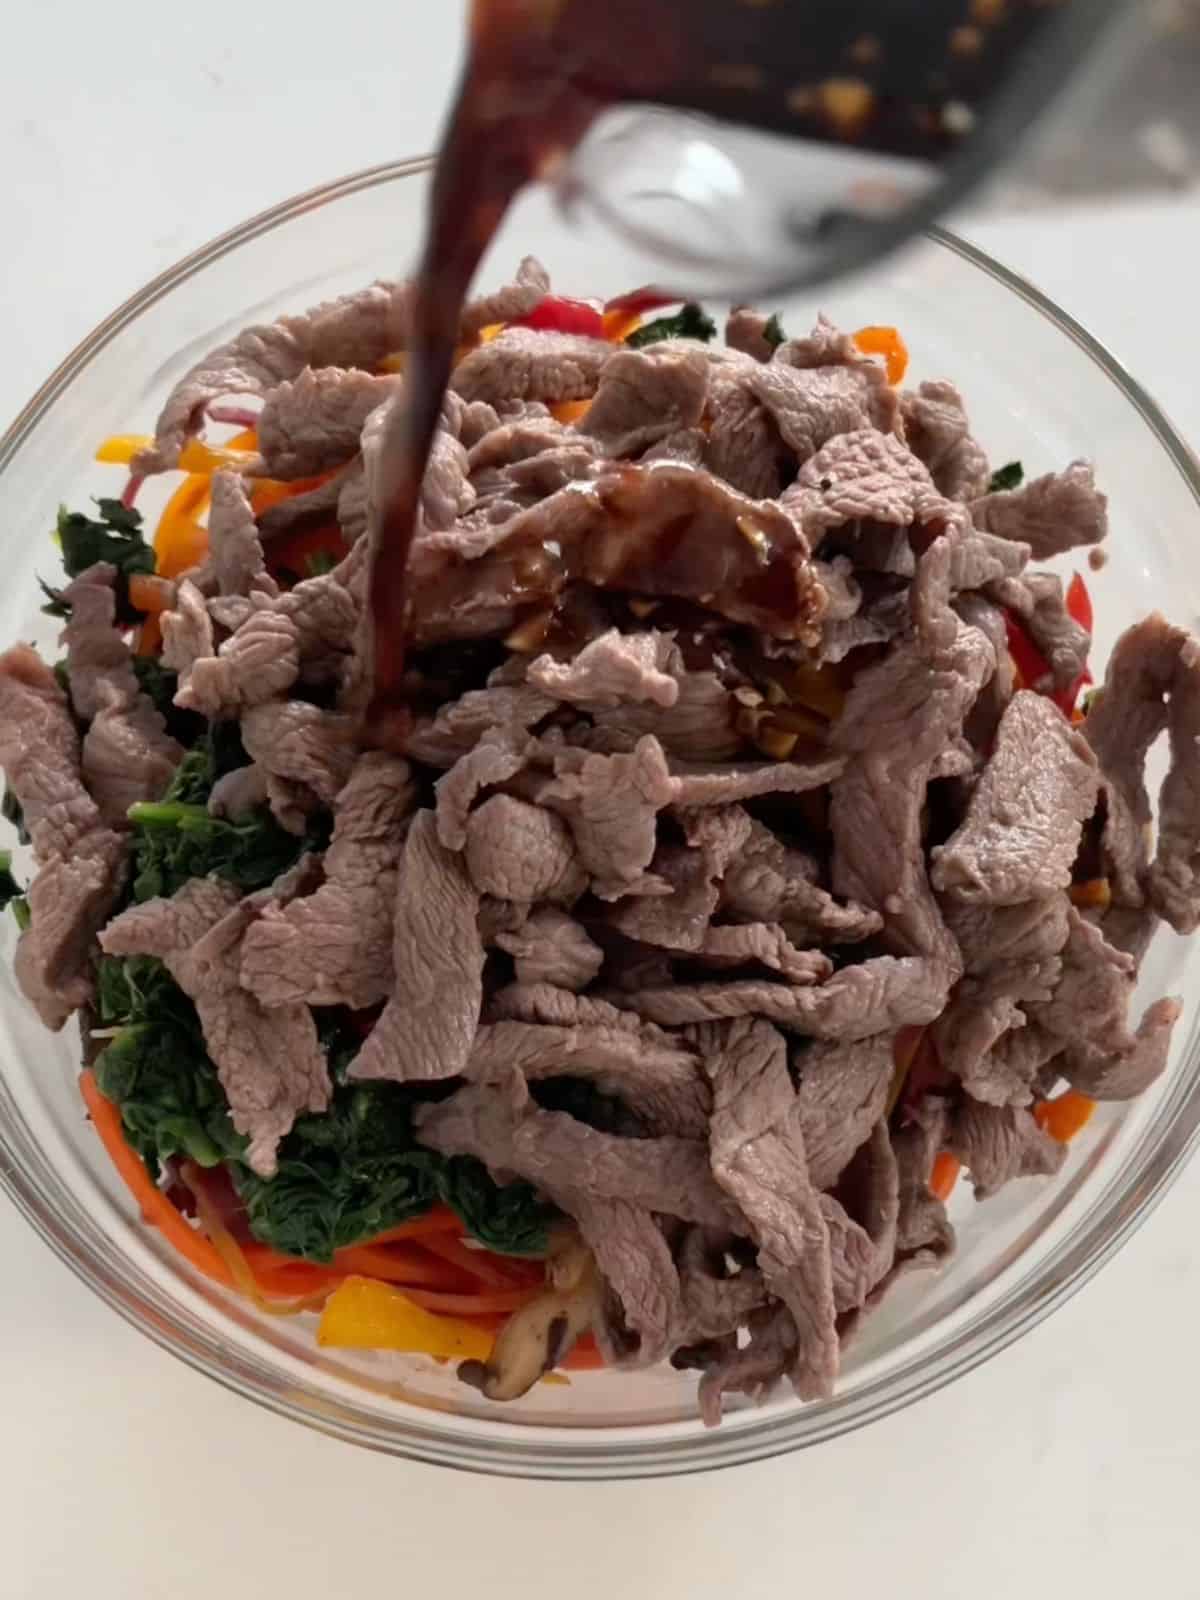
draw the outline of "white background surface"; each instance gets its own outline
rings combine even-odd
[[[640,1596],[951,1595],[987,1600],[1068,1591],[1098,1597],[1194,1589],[1200,1430],[1198,1362],[1200,1166],[1195,1166],[1118,1261],[1043,1328],[989,1366],[906,1414],[814,1453],[715,1477],[626,1486],[540,1486],[457,1477],[356,1452],[259,1412],[176,1364],[92,1299],[0,1201],[0,1594],[7,1600],[230,1600],[387,1594]],[[359,166],[421,151],[432,145],[458,46],[463,0],[355,0],[320,12],[275,0],[187,15],[179,6],[44,0],[7,11],[0,65],[0,229],[5,290],[0,349],[0,421],[6,421],[77,339],[147,278],[216,232],[288,194]],[[972,226],[976,238],[1038,282],[1103,337],[1163,401],[1185,432],[1200,440],[1194,268],[1200,211],[1183,204]]]

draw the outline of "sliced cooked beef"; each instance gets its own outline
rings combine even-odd
[[[805,987],[754,980],[679,985],[612,995],[613,1002],[667,1027],[755,1014],[812,1037],[853,1040],[909,1025],[931,1023],[943,1009],[953,973],[937,960],[882,957],[841,969],[821,985]]]
[[[618,903],[609,917],[610,924],[631,939],[679,952],[700,951],[720,899],[720,882],[750,838],[754,824],[740,806],[682,813],[687,848],[672,844],[659,845],[651,864],[654,877],[670,889],[667,895],[630,898]]]
[[[299,633],[291,619],[272,609],[255,609],[213,656],[198,658],[182,680],[175,704],[214,719],[235,716],[284,694],[300,677]]]
[[[497,337],[467,354],[455,369],[451,381],[452,390],[468,403],[482,401],[498,407],[511,400],[537,400],[549,404],[589,399],[596,393],[602,371],[615,349],[605,341],[573,335],[511,327]]]
[[[465,848],[471,809],[483,791],[515,777],[526,764],[529,741],[514,729],[502,726],[486,733],[473,750],[462,756],[436,784],[439,839],[446,848],[460,850]]]
[[[1058,894],[1012,906],[995,907],[950,896],[944,901],[944,913],[949,927],[960,947],[967,976],[979,977],[1004,964],[1044,961],[1060,954],[1068,938],[1070,902],[1065,894]]]
[[[384,1001],[392,989],[393,927],[397,878],[407,823],[416,802],[409,764],[386,754],[363,755],[334,804],[334,835],[324,860],[324,882],[314,893],[283,906],[269,906],[247,932],[241,955],[241,983],[266,1007],[301,1003],[363,1010]]]
[[[1062,1071],[1074,1088],[1101,1101],[1123,1101],[1135,1098],[1145,1092],[1166,1071],[1174,1028],[1182,1012],[1182,1004],[1176,999],[1164,998],[1152,1004],[1147,1010],[1132,1041],[1115,1050],[1071,1050],[1066,1053]]]
[[[337,520],[347,543],[353,545],[365,530],[365,484],[362,461],[358,457],[337,473],[323,480],[311,489],[296,493],[266,508],[256,520],[260,539],[266,541],[281,538],[305,526]],[[361,523],[358,513],[344,516],[341,509],[344,496],[348,509],[361,496]]]
[[[1191,934],[1200,926],[1200,641],[1176,631],[1173,641],[1175,661],[1168,691],[1167,720],[1172,764],[1161,788],[1158,847],[1148,880],[1149,898],[1155,910],[1180,934]]]
[[[149,954],[164,960],[173,977],[196,1004],[207,1048],[216,1066],[236,1130],[248,1137],[247,1163],[263,1178],[275,1175],[277,1145],[300,1113],[326,1110],[332,1088],[310,1009],[300,1004],[266,1010],[239,985],[239,954],[248,918],[253,915],[234,887],[212,879],[195,879],[170,900],[155,900],[128,909],[101,933],[101,946],[109,955]]]
[[[261,768],[251,764],[233,770],[217,780],[209,794],[208,809],[211,816],[235,821],[240,820],[268,803],[268,792],[266,775]]]
[[[928,1188],[934,1164],[945,1143],[948,1119],[948,1103],[939,1097],[927,1096],[912,1109],[892,1139],[899,1175],[899,1212],[896,1247],[897,1257],[902,1260],[921,1256],[934,1263],[953,1252],[955,1236],[943,1203]]]
[[[189,674],[197,661],[213,655],[215,651],[213,626],[203,595],[189,580],[185,579],[178,585],[175,606],[161,614],[163,642],[162,660],[164,665],[184,678]]]
[[[175,466],[184,443],[201,428],[205,410],[212,401],[228,395],[263,395],[283,381],[296,380],[306,367],[377,367],[389,353],[403,347],[408,329],[413,290],[411,284],[376,283],[365,289],[266,325],[251,326],[203,358],[174,386],[157,421],[155,443],[136,457],[132,469],[139,474],[160,472]]]
[[[468,876],[480,894],[526,904],[545,899],[560,905],[572,905],[587,885],[587,875],[568,826],[553,811],[507,795],[495,795],[471,814],[465,833],[465,863]]]
[[[678,1267],[684,1303],[687,1344],[722,1339],[744,1327],[752,1313],[761,1309],[770,1297],[761,1271],[755,1266],[730,1271],[730,1247],[737,1244],[732,1235],[694,1225],[687,1229],[678,1248]]]
[[[374,410],[390,398],[399,381],[393,376],[376,377],[365,371],[331,368],[315,371],[307,367],[293,380],[283,382],[266,394],[257,426],[258,446],[266,475],[283,480],[311,477],[342,464],[358,452],[363,425]]]
[[[67,649],[66,666],[72,701],[78,716],[90,724],[83,738],[81,767],[84,783],[95,799],[105,823],[117,829],[125,827],[129,806],[140,801],[158,799],[165,791],[185,752],[166,732],[165,719],[139,687],[129,644],[116,625],[115,568],[97,563],[67,586],[63,596],[71,611],[62,638]]]
[[[165,719],[146,695],[138,692],[129,700],[119,698],[117,689],[109,687],[107,701],[100,707],[84,735],[82,749],[82,773],[89,792],[94,796],[104,821],[115,830],[127,827],[129,809],[137,803],[161,799],[185,754],[182,746],[165,732]]]
[[[778,337],[773,340],[768,334],[773,319],[748,306],[737,306],[732,309],[726,321],[725,341],[728,348],[742,353],[758,361],[766,362],[771,360],[779,342]]]
[[[835,892],[881,913],[887,939],[896,952],[933,957],[954,974],[959,957],[930,890],[923,848],[922,814],[932,768],[950,740],[959,734],[978,692],[996,667],[993,649],[981,633],[962,624],[947,603],[951,541],[941,537],[924,556],[912,594],[916,637],[894,648],[880,663],[858,675],[833,736],[834,747],[851,755],[850,766],[832,788],[830,823],[834,838],[833,881]]]
[[[1029,1105],[1034,1077],[1046,1058],[1014,1056],[1011,1046],[998,1058],[995,1051],[1000,1042],[1024,1027],[1028,1016],[1024,1007],[1048,1003],[1061,974],[1061,962],[1053,957],[1044,962],[1005,963],[992,970],[985,977],[964,979],[957,987],[946,1010],[934,1025],[933,1036],[940,1066],[962,1082],[968,1093],[981,1102],[998,1105]]]
[[[254,706],[244,714],[240,728],[246,752],[268,777],[304,786],[323,805],[331,807],[348,780],[356,757],[351,719],[336,713],[327,712],[305,701],[278,701]]]
[[[989,483],[990,471],[987,455],[972,435],[961,395],[952,383],[939,380],[922,382],[916,391],[906,391],[901,397],[901,410],[909,446],[928,468],[940,492],[951,500],[972,502],[983,493]]]
[[[131,703],[139,690],[127,637],[116,627],[115,567],[99,562],[74,579],[62,592],[62,599],[70,615],[60,638],[66,649],[66,663],[72,703],[79,719],[89,723],[114,693],[119,702]]]
[[[546,908],[533,913],[519,930],[498,934],[495,944],[514,958],[517,982],[526,983],[547,983],[575,991],[582,990],[598,976],[604,961],[604,954],[578,922],[556,909]]]
[[[211,478],[211,506],[208,519],[209,555],[202,568],[191,576],[203,593],[223,596],[244,596],[258,591],[274,597],[278,587],[267,572],[257,521],[241,477],[235,471],[219,470]]]
[[[789,475],[785,467],[790,455],[769,412],[748,385],[750,362],[739,365],[717,363],[710,375],[708,412],[701,464],[737,491],[756,499],[777,498]]]
[[[768,1288],[786,1305],[796,1325],[796,1354],[788,1375],[801,1399],[830,1395],[838,1369],[838,1347],[829,1235],[820,1200],[808,1170],[801,1124],[793,1114],[795,1098],[788,1072],[784,1037],[764,1021],[745,1019],[730,1024],[719,1044],[711,1040],[705,1062],[714,1088],[709,1138],[713,1174],[744,1215],[758,1250],[758,1264]]]
[[[506,685],[468,692],[455,701],[440,708],[436,716],[428,722],[419,722],[407,739],[406,752],[411,758],[439,768],[451,768],[459,758],[475,748],[483,736],[491,730],[513,729],[527,731],[549,716],[555,709],[555,700],[535,688]]]
[[[685,1326],[684,1300],[678,1272],[663,1231],[649,1211],[618,1198],[602,1198],[577,1192],[556,1194],[557,1202],[573,1217],[615,1301],[620,1323],[618,1328],[610,1314],[597,1325],[596,1335],[607,1360],[620,1367],[648,1367],[663,1361],[679,1343]]]
[[[631,1139],[600,1133],[564,1113],[542,1111],[532,1105],[520,1076],[468,1085],[444,1103],[420,1107],[415,1118],[420,1142],[439,1153],[473,1155],[495,1173],[514,1173],[551,1192],[576,1190],[604,1198],[621,1199],[646,1210],[725,1228],[738,1225],[738,1214],[712,1178],[706,1145],[700,1140],[666,1137]]]
[[[794,1116],[799,1120],[812,1184],[820,1191],[833,1187],[883,1115],[894,1071],[893,1035],[887,1032],[855,1042],[815,1042],[794,1056],[799,1079]]]
[[[81,836],[69,856],[53,856],[40,864],[27,895],[31,925],[19,937],[14,963],[18,986],[47,1028],[60,1030],[75,1011],[89,1004],[93,994],[91,963],[96,937],[123,892],[127,876],[127,846],[122,836],[99,826]]]
[[[674,804],[681,808],[723,806],[776,794],[801,794],[822,788],[837,778],[846,765],[843,756],[832,755],[811,761],[774,761],[705,766],[676,759],[670,765],[676,781]]]
[[[767,967],[792,983],[801,984],[824,981],[833,971],[831,959],[819,950],[797,949],[780,925],[763,923],[747,923],[709,927],[697,954],[700,961],[708,966],[735,968],[757,964]]]
[[[1028,1176],[1049,1176],[1058,1173],[1066,1159],[1067,1147],[1045,1133],[1027,1109],[983,1105],[967,1098],[950,1118],[945,1147],[967,1168],[978,1200],[987,1198],[1013,1179]]]
[[[815,881],[819,867],[812,858],[785,844],[760,823],[754,822],[744,848],[739,850],[724,877],[721,888],[721,907],[724,915],[740,922],[779,922],[795,943],[856,943],[881,930],[882,916],[855,904],[841,905]]]
[[[1014,697],[1000,722],[995,748],[971,798],[965,822],[947,844],[934,851],[933,882],[939,891],[991,905],[1017,905],[1069,887],[1084,823],[1095,811],[1099,781],[1095,758],[1084,736],[1074,730],[1051,700],[1025,690]]]
[[[647,465],[620,465],[601,474],[583,488],[573,485],[511,518],[476,560],[415,578],[412,611],[418,642],[504,634],[511,629],[519,607],[555,601],[570,581],[643,595],[688,598],[733,621],[747,623],[777,637],[815,642],[825,606],[825,595],[808,559],[808,546],[797,524],[776,502],[751,500],[707,473],[665,461]]]
[[[670,344],[645,351],[618,349],[604,366],[594,401],[578,428],[581,433],[595,440],[610,460],[633,456],[675,432],[698,425],[703,415],[708,393],[710,363],[703,349]]]
[[[1032,639],[1050,665],[1053,687],[1065,690],[1076,683],[1086,668],[1091,648],[1091,634],[1071,617],[1066,609],[1062,581],[1055,573],[1035,572],[1018,579],[1005,579],[990,585],[990,591],[997,600],[1021,618]]]
[[[707,1135],[711,1096],[695,1054],[679,1041],[650,1025],[633,1029],[596,1022],[562,1026],[503,1021],[481,1027],[473,1044],[468,1075],[478,1079],[501,1079],[514,1068],[529,1081],[566,1077],[587,1080],[629,1107],[648,1134],[703,1140]]]
[[[485,328],[519,319],[528,315],[540,305],[550,291],[550,278],[544,266],[532,255],[521,260],[514,283],[470,301],[460,320],[460,334],[465,339],[475,338]]]
[[[561,814],[573,834],[580,861],[592,880],[593,891],[602,899],[615,899],[635,883],[651,862],[656,844],[656,826],[659,813],[676,798],[678,786],[671,776],[660,744],[650,736],[641,740],[631,755],[587,756],[576,773],[564,772],[543,793],[543,802]]]
[[[835,436],[803,466],[794,484],[783,494],[781,502],[793,511],[815,549],[831,529],[867,519],[872,523],[905,528],[938,520],[944,523],[952,509],[937,490],[927,469],[899,439],[867,427]]]
[[[678,651],[671,636],[652,630],[634,635],[621,635],[615,628],[588,643],[571,660],[561,663],[546,655],[534,661],[528,671],[528,684],[550,697],[591,711],[644,702],[664,709],[676,706],[680,695],[678,672],[681,668]]]
[[[1062,473],[1047,474],[1014,491],[998,491],[974,500],[971,509],[976,526],[1005,539],[1029,545],[1034,560],[1047,560],[1075,548],[1100,544],[1108,535],[1107,498],[1096,489],[1092,466],[1084,461],[1075,461]]]
[[[434,812],[420,811],[409,828],[398,880],[394,926],[394,988],[385,1010],[348,1071],[357,1080],[429,1081],[457,1076],[465,1070],[481,1013],[484,952],[478,928],[479,895],[460,857],[438,843]]]
[[[1006,584],[1021,577],[1029,562],[1029,546],[1007,541],[993,534],[976,530],[967,532],[956,544],[952,566],[951,585],[955,593],[980,590],[988,586],[998,587],[1004,593]],[[1023,591],[1014,588],[1019,608],[1029,608]]]

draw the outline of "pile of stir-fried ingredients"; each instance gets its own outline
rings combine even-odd
[[[1138,968],[1159,919],[1186,933],[1200,923],[1200,646],[1156,615],[1121,638],[1101,689],[1091,689],[1089,591],[1032,564],[1105,539],[1106,503],[1082,462],[1024,485],[1017,465],[994,474],[950,382],[901,389],[907,356],[894,329],[790,337],[777,319],[734,310],[723,346],[699,307],[649,322],[637,297],[607,309],[559,299],[531,260],[513,285],[468,307],[412,560],[408,696],[413,718],[404,756],[361,749],[361,623],[381,424],[402,380],[409,289],[388,284],[242,334],[199,364],[171,394],[154,438],[107,440],[99,458],[132,465],[124,497],[60,519],[62,659],[50,666],[21,644],[0,658],[0,763],[36,871],[26,892],[7,861],[0,887],[22,927],[15,961],[22,990],[50,1028],[82,1015],[84,1097],[97,1130],[147,1218],[201,1271],[279,1313],[321,1309],[321,1342],[461,1358],[460,1375],[494,1399],[516,1398],[558,1365],[697,1368],[702,1410],[715,1423],[727,1394],[762,1395],[786,1377],[803,1398],[832,1392],[841,1349],[902,1273],[944,1261],[955,1243],[945,1204],[963,1168],[981,1199],[1022,1177],[1054,1174],[1097,1100],[1136,1096],[1165,1069],[1177,1002],[1127,1017]],[[148,473],[185,472],[149,545],[135,503]],[[1144,760],[1163,731],[1172,756],[1153,845]]]

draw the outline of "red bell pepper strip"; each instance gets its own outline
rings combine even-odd
[[[601,339],[605,337],[604,316],[597,306],[588,302],[556,296],[547,296],[534,310],[515,320],[509,325],[544,331],[550,331]]]
[[[1051,667],[1018,618],[1006,610],[1004,614],[1009,650],[1021,681],[1020,687],[1034,689],[1051,675]]]
[[[669,307],[681,303],[679,295],[672,295],[652,285],[632,291],[609,300],[603,308],[606,313],[621,312],[639,315]]]
[[[1066,610],[1073,620],[1091,634],[1094,630],[1094,611],[1090,594],[1083,576],[1076,571],[1067,590],[1065,600]]]

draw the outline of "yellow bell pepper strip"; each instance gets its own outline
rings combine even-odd
[[[1059,1143],[1068,1143],[1075,1138],[1090,1121],[1096,1109],[1096,1101],[1077,1091],[1069,1090],[1052,1100],[1039,1102],[1033,1109],[1034,1116],[1040,1127]]]
[[[614,343],[623,343],[632,334],[638,331],[643,326],[643,319],[637,312],[625,310],[605,311],[603,322],[605,340]]]
[[[587,414],[593,402],[589,399],[574,401],[565,401],[552,404],[549,408],[552,416],[556,420],[565,425],[572,425],[582,420]]]
[[[908,1025],[899,1029],[893,1040],[893,1054],[894,1070],[885,1112],[889,1117],[900,1099],[905,1083],[919,1051],[926,1032],[925,1025]]]
[[[459,1317],[436,1315],[425,1310],[392,1286],[362,1277],[350,1277],[327,1299],[317,1334],[318,1346],[329,1348],[396,1351],[427,1354],[443,1360],[488,1360],[494,1340],[491,1332]]]
[[[187,473],[207,474],[224,467],[238,468],[244,466],[248,451],[231,440],[228,445],[217,447],[210,446],[199,440],[193,439],[184,447],[179,460],[179,468]],[[153,438],[141,435],[114,435],[103,441],[94,456],[98,463],[128,465],[138,452],[153,445]]]
[[[909,365],[909,352],[904,340],[896,328],[885,326],[870,326],[859,330],[852,336],[855,344],[866,355],[880,355],[885,359],[888,381],[893,386],[899,386],[903,381]]]

